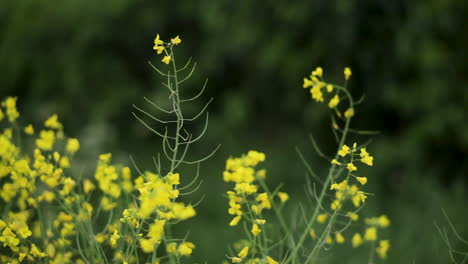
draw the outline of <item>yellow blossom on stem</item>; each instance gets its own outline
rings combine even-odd
[[[238,254],[238,257],[243,259],[247,256],[249,251],[249,247],[247,246],[243,248],[242,249]]]
[[[350,76],[351,78],[352,73],[350,68],[349,67],[345,67],[344,72],[345,80],[349,80]]]
[[[334,88],[333,85],[329,84],[327,84],[326,87],[328,93],[332,92]]]
[[[282,203],[285,203],[288,199],[289,201],[289,195],[287,193],[283,192],[278,192],[278,196],[280,199]]]
[[[6,109],[6,115],[7,115],[10,122],[14,122],[19,116],[19,113],[16,106],[17,98],[15,97],[8,97],[2,104]],[[2,114],[3,116],[3,113]]]
[[[257,224],[253,224],[251,229],[251,233],[255,236],[257,236],[261,231],[261,230]]]
[[[268,262],[268,264],[278,264],[280,263],[276,261],[272,258],[268,256],[266,258]]]
[[[390,242],[387,240],[381,240],[380,242],[379,240],[379,245],[376,249],[376,251],[378,255],[381,259],[385,259],[387,257],[387,253],[390,247]]]
[[[166,246],[166,250],[168,253],[172,253],[176,252],[177,248],[177,244],[174,242],[170,242],[172,243],[168,243]]]
[[[53,146],[55,142],[55,135],[54,131],[50,130],[43,130],[40,132],[40,136],[37,140],[36,138],[36,146],[41,149],[44,150],[48,151],[52,150]]]
[[[334,158],[331,162],[331,164],[338,165],[343,165],[335,159]]]
[[[362,245],[363,241],[362,236],[358,233],[357,233],[353,235],[352,240],[352,246],[355,248],[360,247],[358,246]]]
[[[313,76],[322,77],[323,75],[323,71],[322,67],[317,67],[312,73],[311,75]]]
[[[67,152],[72,153],[72,154],[77,152],[79,150],[80,146],[79,140],[75,138],[71,138],[69,139],[68,139],[66,147]]]
[[[313,99],[318,102],[322,102],[324,101],[323,94],[321,90],[321,89],[323,86],[323,84],[318,84],[314,86],[313,86],[310,91],[312,98]]]
[[[232,263],[239,263],[243,261],[243,259],[238,257],[232,257],[231,259]]]
[[[39,258],[43,258],[43,257],[47,256],[47,254],[43,252],[40,251],[34,243],[31,245],[30,254],[32,255]]]
[[[27,125],[24,129],[24,132],[29,135],[35,134],[34,133],[34,129],[32,125],[31,124]]]
[[[341,244],[345,242],[345,239],[341,233],[337,232],[335,235],[336,239],[336,242],[339,244]]]
[[[195,246],[193,243],[189,242],[183,242],[185,243],[180,244],[178,248],[178,250],[179,254],[183,256],[187,256],[191,255]]]
[[[231,226],[236,226],[240,221],[242,217],[239,215],[237,215],[237,216],[233,218],[229,224]]]
[[[358,170],[357,169],[357,167],[352,163],[348,163],[347,165],[347,169],[351,172]]]
[[[377,228],[373,227],[368,227],[370,228],[367,228],[364,235],[364,239],[370,241],[375,241],[377,238]]]
[[[340,100],[338,96],[339,95],[335,95],[329,102],[328,106],[330,106],[328,107],[332,109],[334,108],[339,104]]]
[[[338,155],[342,156],[343,157],[344,157],[350,153],[350,149],[347,145],[343,145],[341,149],[338,151]]]
[[[306,78],[304,78],[303,81],[303,88],[313,87],[311,86],[313,86],[313,82],[310,80]]]
[[[117,241],[120,239],[120,235],[119,234],[118,229],[115,229],[110,239],[110,245],[114,247],[115,246],[117,245]]]
[[[350,118],[354,116],[355,112],[354,108],[349,108],[345,111],[344,115],[346,118]]]
[[[348,217],[353,221],[357,221],[359,219],[359,215],[358,214],[351,212],[349,212],[345,215]]]
[[[157,51],[157,54],[161,54],[164,50],[165,49],[163,45],[164,43],[160,38],[159,34],[157,34],[156,38],[154,40],[154,44],[153,49]]]
[[[326,222],[328,218],[328,214],[324,213],[325,214],[321,214],[317,216],[317,221],[320,223],[324,223]]]
[[[176,36],[176,37],[171,39],[171,43],[174,45],[177,45],[181,43],[183,41],[178,37],[180,36]]]
[[[360,185],[365,185],[367,182],[367,178],[365,177],[356,177],[356,180],[360,182],[362,184]]]
[[[54,114],[46,120],[44,124],[46,128],[47,127],[52,129],[56,129],[58,130],[63,129],[63,125],[58,121],[58,117],[57,114]]]
[[[368,165],[369,166],[373,166],[373,157],[369,155],[369,154],[366,150],[365,148],[361,148],[360,151],[361,151],[360,155],[361,159],[361,163],[362,162]]]
[[[164,56],[164,57],[161,61],[165,63],[165,64],[169,64],[171,60],[171,57],[169,56]]]

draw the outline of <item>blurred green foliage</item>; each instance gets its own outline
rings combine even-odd
[[[177,52],[180,63],[192,56],[199,64],[190,85],[185,86],[186,94],[194,94],[207,76],[209,80],[204,100],[216,97],[209,109],[211,114],[210,128],[204,143],[198,146],[196,153],[205,153],[219,142],[223,147],[212,160],[202,166],[204,184],[194,200],[206,195],[198,210],[198,217],[190,223],[191,237],[199,239],[195,256],[198,261],[219,262],[226,252],[225,246],[239,238],[234,230],[228,229],[227,204],[220,196],[228,188],[220,180],[225,158],[252,149],[266,151],[268,159],[267,166],[272,183],[286,182],[284,189],[292,193],[293,203],[303,200],[304,170],[294,152],[294,146],[300,146],[320,173],[329,165],[314,155],[307,138],[310,131],[319,139],[325,152],[331,154],[335,148],[325,107],[312,103],[307,92],[301,88],[302,80],[317,66],[323,66],[327,80],[342,80],[342,68],[349,66],[354,70],[350,85],[353,95],[366,97],[355,118],[355,128],[380,130],[370,149],[376,156],[376,166],[369,170],[370,188],[377,194],[370,199],[368,211],[375,214],[387,213],[393,221],[389,263],[444,263],[449,259],[432,222],[441,218],[440,208],[445,208],[462,235],[468,237],[466,221],[468,132],[467,45],[467,3],[460,0],[432,1],[219,1],[174,1],[112,0],[93,1],[71,0],[51,2],[28,0],[0,1],[0,87],[2,96],[16,95],[25,120],[43,121],[50,113],[58,113],[69,135],[82,139],[81,159],[92,174],[97,153],[112,151],[127,165],[131,153],[146,169],[151,169],[151,157],[160,150],[159,140],[131,117],[132,104],[144,105],[143,96],[165,103],[159,77],[147,64],[148,59],[159,64],[159,59],[152,50],[152,41],[157,32],[165,39],[179,35],[184,40]],[[350,263],[362,263],[353,253],[338,245],[331,258],[341,262],[346,257]],[[189,104],[185,111],[196,113],[197,107]]]

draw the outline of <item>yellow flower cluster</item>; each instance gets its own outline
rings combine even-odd
[[[156,54],[161,54],[164,50],[165,52],[167,47],[171,48],[175,45],[179,45],[182,41],[179,37],[180,36],[177,36],[166,43],[161,40],[159,35],[158,33],[156,37],[154,40],[154,44],[153,49],[158,53]],[[166,54],[161,61],[165,63],[165,64],[169,64],[171,62],[172,56],[172,52],[166,52]]]
[[[160,244],[164,236],[164,230],[168,222],[172,220],[181,221],[191,218],[196,215],[195,209],[190,205],[185,205],[184,203],[175,201],[179,195],[179,191],[176,186],[180,183],[180,177],[178,173],[170,173],[163,177],[151,172],[145,172],[145,174],[135,179],[135,189],[139,191],[138,202],[139,200],[138,208],[128,208],[123,211],[120,221],[128,224],[136,230],[140,230],[141,225],[151,219],[156,219],[149,225],[147,234],[139,233],[139,240],[140,246],[143,252],[150,253],[154,251],[156,246]],[[183,256],[190,255],[195,246],[192,242],[184,242],[177,247],[173,248],[174,244],[167,245],[168,253],[179,254]],[[124,183],[126,177],[124,175]]]
[[[329,83],[325,82],[323,78],[323,70],[321,67],[317,67],[314,71],[313,70],[308,78],[303,78],[303,89],[310,88],[310,92],[313,99],[317,102],[324,102],[325,90],[327,94],[331,94],[328,100],[328,108],[336,110],[338,115],[341,116],[337,108],[340,103],[342,99],[339,95],[343,93],[343,87]],[[351,107],[345,110],[344,115],[347,118],[354,116],[354,108]],[[346,67],[344,71],[345,80],[348,81],[351,75],[351,71],[349,67]]]
[[[79,140],[72,138],[65,138],[62,126],[57,115],[52,115],[43,124],[44,128],[34,140],[35,146],[30,156],[14,143],[19,141],[15,139],[21,135],[13,133],[13,129],[8,127],[0,133],[0,176],[2,180],[0,184],[0,197],[11,209],[0,221],[0,241],[3,245],[11,250],[14,254],[6,255],[0,254],[0,262],[5,263],[17,263],[27,260],[31,262],[38,262],[40,258],[48,257],[49,263],[69,263],[76,254],[70,251],[69,247],[75,239],[76,230],[73,216],[62,211],[58,211],[52,225],[45,226],[41,224],[40,207],[49,204],[55,204],[58,199],[63,206],[71,206],[77,199],[74,190],[76,183],[74,179],[67,176],[73,156],[80,148]],[[9,123],[16,122],[20,114],[16,108],[17,98],[9,97],[0,104],[4,108]],[[27,136],[34,136],[34,127],[29,123],[22,132]],[[31,242],[38,238],[44,239],[37,245]],[[3,111],[0,107],[0,122],[4,119]],[[79,258],[75,258],[75,263],[82,263]],[[56,248],[62,248],[58,253]],[[45,248],[44,252],[41,247]]]
[[[266,220],[262,218],[262,214],[263,210],[268,210],[272,208],[272,198],[268,191],[263,192],[259,192],[261,186],[263,186],[266,173],[265,169],[257,170],[256,167],[261,162],[265,161],[266,157],[264,153],[252,150],[240,157],[229,158],[226,163],[226,167],[223,173],[223,178],[225,182],[233,182],[235,185],[232,191],[227,191],[227,195],[229,200],[229,206],[228,213],[234,216],[228,225],[236,227],[243,218],[251,225],[250,232],[256,238],[262,231],[262,226],[266,224]],[[242,248],[238,255],[230,258],[233,263],[261,263],[261,259],[252,256],[247,260],[246,258],[249,253],[249,247],[247,246]],[[289,200],[289,195],[284,192],[277,192],[276,195],[282,204]],[[267,256],[265,260],[269,263],[278,263],[272,258]]]

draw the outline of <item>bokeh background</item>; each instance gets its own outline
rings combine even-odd
[[[223,145],[212,159],[201,166],[202,188],[188,199],[195,202],[204,197],[196,217],[180,228],[184,231],[190,229],[190,239],[197,244],[193,262],[219,263],[225,257],[227,246],[240,238],[239,232],[228,227],[227,201],[221,196],[230,186],[221,181],[226,158],[253,149],[267,152],[266,164],[271,186],[284,182],[284,191],[291,193],[291,206],[304,201],[305,170],[294,149],[299,146],[316,170],[323,176],[328,164],[314,153],[307,135],[314,133],[325,153],[332,155],[336,147],[330,127],[328,108],[311,101],[309,92],[302,89],[302,80],[317,66],[323,66],[327,80],[343,83],[342,69],[349,65],[354,72],[348,87],[355,97],[366,96],[366,100],[357,109],[354,128],[380,131],[368,149],[375,157],[375,166],[365,171],[370,181],[367,189],[376,194],[369,199],[366,211],[377,216],[385,212],[393,222],[387,235],[393,242],[387,263],[449,263],[447,249],[434,225],[448,226],[440,209],[445,209],[461,235],[468,239],[467,181],[468,125],[467,49],[468,45],[467,2],[462,0],[428,1],[219,1],[67,0],[63,1],[7,0],[0,2],[0,96],[17,95],[24,120],[34,120],[36,125],[52,113],[57,113],[65,125],[67,134],[83,141],[79,156],[82,168],[92,173],[99,153],[112,152],[119,163],[130,164],[130,154],[143,169],[153,170],[152,157],[162,150],[160,140],[143,127],[132,115],[133,105],[146,106],[143,95],[163,103],[168,97],[160,83],[163,79],[147,65],[149,60],[164,68],[151,46],[157,32],[166,40],[179,34],[184,42],[176,50],[180,63],[191,57],[199,63],[193,77],[183,88],[186,95],[195,94],[207,77],[209,82],[200,103],[215,97],[209,108],[210,116],[209,128],[203,142],[194,147],[190,159],[207,153],[218,144]],[[341,245],[326,253],[330,263],[364,263],[367,249],[353,250]],[[453,246],[465,252],[468,248],[454,239]],[[185,109],[189,116],[198,111],[194,104]],[[188,171],[182,180],[188,182],[192,176]],[[203,122],[191,128],[200,131]],[[350,138],[362,142],[368,137]]]

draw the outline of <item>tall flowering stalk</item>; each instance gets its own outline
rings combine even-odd
[[[194,101],[200,97],[205,89],[206,83],[197,95],[190,98],[183,98],[180,85],[190,78],[195,68],[195,62],[190,71],[184,77],[179,75],[190,66],[191,60],[186,63],[184,67],[178,68],[175,57],[174,48],[183,41],[178,36],[167,42],[162,41],[158,34],[154,41],[154,50],[159,54],[165,53],[161,61],[169,66],[166,73],[150,63],[153,69],[167,79],[162,84],[168,91],[171,108],[167,109],[146,98],[145,99],[150,105],[163,114],[167,116],[165,119],[159,118],[140,107],[134,106],[138,112],[133,114],[144,126],[162,139],[162,148],[163,158],[169,163],[166,169],[159,153],[155,159],[156,173],[145,172],[138,188],[139,193],[138,202],[134,207],[138,208],[132,219],[123,217],[123,221],[129,223],[136,229],[134,233],[139,236],[140,246],[143,252],[152,254],[151,263],[157,263],[162,259],[168,259],[170,263],[180,263],[182,257],[191,255],[192,251],[195,247],[194,243],[181,239],[171,237],[171,226],[180,221],[186,220],[196,215],[194,207],[178,201],[180,195],[188,194],[198,189],[186,190],[197,181],[199,170],[199,164],[209,158],[216,152],[217,147],[208,155],[198,160],[190,161],[186,158],[190,146],[200,140],[206,131],[208,124],[208,115],[207,108],[211,100],[208,101],[198,114],[191,118],[185,117],[181,106],[185,103]],[[196,173],[191,182],[183,187],[179,187],[181,180],[177,170],[181,164],[197,166]],[[187,129],[185,124],[196,120],[206,113],[206,119],[204,127],[201,133],[197,135]],[[140,231],[148,221],[154,221],[148,225],[149,231],[142,237]],[[158,256],[158,248],[162,243],[165,247],[166,254]],[[164,127],[161,132],[161,127],[155,128],[151,126],[147,120],[154,122]],[[128,208],[126,212],[130,212],[134,208]]]
[[[261,214],[262,209],[272,209],[272,199],[274,195],[290,197],[283,193],[269,193],[264,180],[266,175],[264,170],[255,172],[254,167],[266,158],[264,154],[253,151],[239,158],[228,158],[224,175],[225,182],[232,182],[236,184],[233,191],[228,191],[229,207],[228,213],[235,216],[230,222],[230,226],[235,226],[243,219],[251,226],[250,233],[247,232],[248,228],[244,225],[249,242],[242,248],[236,256],[230,257],[232,263],[310,263],[314,263],[324,248],[330,247],[334,244],[342,244],[346,242],[348,236],[352,247],[357,248],[367,241],[370,246],[369,263],[373,263],[375,254],[384,259],[390,247],[389,240],[381,240],[377,242],[379,230],[388,227],[390,223],[389,219],[384,215],[364,219],[365,229],[363,234],[356,232],[350,235],[348,229],[358,226],[358,222],[360,218],[359,212],[363,207],[369,194],[361,189],[367,182],[368,178],[361,175],[361,165],[372,166],[374,158],[367,151],[366,144],[360,145],[354,142],[350,147],[346,144],[348,133],[372,134],[368,131],[360,131],[351,129],[351,120],[355,113],[355,107],[360,103],[354,101],[346,86],[353,72],[348,68],[344,69],[345,82],[344,86],[326,82],[323,77],[323,69],[318,67],[311,74],[309,78],[304,78],[303,88],[309,88],[312,99],[318,102],[327,102],[327,106],[332,110],[332,127],[337,140],[337,150],[333,158],[329,158],[321,151],[313,137],[311,137],[313,145],[319,155],[328,159],[330,167],[324,181],[316,174],[299,149],[298,154],[306,166],[308,174],[316,179],[322,186],[318,194],[309,184],[308,193],[316,203],[311,212],[301,206],[302,217],[293,220],[292,224],[285,223],[284,217],[279,210],[274,210],[281,228],[273,229],[271,234],[259,236],[263,229],[259,224],[266,222]],[[303,228],[301,232],[297,232],[289,227],[302,224]],[[264,194],[260,192],[259,188],[267,190]],[[278,231],[283,235],[277,236]],[[334,197],[328,201],[329,196]]]

